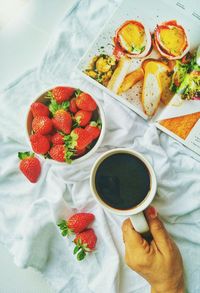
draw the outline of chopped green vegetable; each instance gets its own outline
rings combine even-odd
[[[181,84],[184,79],[185,76],[188,71],[189,65],[187,64],[182,63],[180,60],[177,60],[174,68],[174,72],[172,76],[172,82],[171,80],[170,90],[175,93],[179,91],[178,90]]]
[[[188,99],[200,98],[200,71],[192,71],[191,73],[187,74],[186,75],[180,87],[179,86],[179,91],[182,92],[182,95],[181,95],[183,99]]]
[[[196,54],[192,55],[190,54],[188,58],[187,54],[181,61],[177,60],[174,68],[174,72],[172,76],[172,81],[170,86],[170,90],[173,92],[181,94],[181,98],[190,100],[191,99],[200,99],[200,67],[196,62]]]

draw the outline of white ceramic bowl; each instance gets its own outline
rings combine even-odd
[[[105,134],[105,115],[102,107],[98,100],[91,94],[92,97],[95,101],[97,105],[97,109],[96,110],[101,120],[102,126],[100,135],[93,148],[84,155],[72,161],[72,164],[79,163],[87,159],[94,154],[101,144]],[[29,144],[31,147],[30,138],[30,137],[32,129],[32,124],[33,116],[30,110],[30,105],[27,113],[26,120],[26,136]],[[32,103],[37,102],[45,103],[47,100],[45,97],[46,93],[56,87],[61,86],[68,86],[70,85],[57,85],[53,87],[44,91],[37,96],[37,98],[32,101]],[[52,159],[48,158],[45,159],[43,155],[37,154],[40,158],[53,164],[60,165],[66,164],[66,162],[59,162]],[[73,86],[69,87],[77,88]]]

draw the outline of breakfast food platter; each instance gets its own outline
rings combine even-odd
[[[151,123],[155,123],[157,127],[166,133],[175,138],[200,155],[200,125],[199,121],[200,115],[200,70],[199,53],[198,48],[200,44],[199,34],[200,28],[200,24],[198,19],[182,13],[181,9],[173,5],[169,6],[165,1],[137,1],[125,0],[121,5],[114,13],[110,19],[79,63],[77,68],[80,74],[86,79],[95,85]]]

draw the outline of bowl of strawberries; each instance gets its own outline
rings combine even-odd
[[[49,161],[57,163],[67,162],[65,163],[79,162],[88,158],[95,152],[100,145],[103,139],[105,131],[105,116],[101,104],[93,97],[89,94],[77,88],[65,86],[58,86],[43,92],[31,105],[27,117],[27,131],[28,139],[34,152]]]

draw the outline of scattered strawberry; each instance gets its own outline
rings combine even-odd
[[[86,255],[86,252],[90,252],[93,250],[94,250],[96,244],[97,238],[95,234],[93,229],[86,229],[86,230],[78,234],[74,240],[74,242],[76,245],[74,249],[74,254],[78,253],[77,256],[77,260],[79,260],[79,261],[84,259]]]
[[[76,99],[76,104],[79,109],[87,111],[94,111],[97,107],[97,105],[93,98],[89,94],[82,92]]]
[[[57,132],[56,134],[55,132],[55,134],[51,136],[51,141],[53,145],[59,145],[64,144],[64,136],[61,134]]]
[[[27,177],[30,182],[35,183],[40,175],[41,169],[40,161],[35,157],[34,158],[34,153],[27,152],[21,153],[23,152],[19,152],[18,155],[19,159],[21,160],[19,166],[20,169],[23,174]]]
[[[30,136],[30,139],[32,147],[34,152],[40,154],[46,154],[50,148],[50,144],[48,138],[40,134],[34,134]]]
[[[41,134],[43,135],[48,134],[52,131],[52,127],[53,125],[51,119],[46,116],[37,116],[33,119],[32,124],[32,128],[35,133]]]
[[[40,116],[49,116],[49,110],[47,106],[42,103],[38,102],[36,102],[31,105],[31,110],[33,117]]]
[[[101,132],[101,129],[99,128],[97,123],[93,121],[91,122],[90,123],[90,124],[85,127],[85,130],[92,135],[93,139],[94,140],[98,138]]]
[[[53,124],[56,129],[61,131],[65,133],[65,134],[69,134],[71,130],[72,124],[72,119],[70,114],[64,110],[61,109],[57,111],[56,112],[53,119],[52,120]]]
[[[92,112],[81,110],[80,110],[75,114],[74,118],[75,116],[75,119],[79,126],[83,126],[82,127],[87,125],[91,119],[92,115]]]
[[[71,161],[71,157],[73,154],[72,152],[68,151],[68,150],[65,145],[61,144],[63,145],[57,145],[53,146],[50,150],[49,153],[52,159],[60,162],[66,162],[70,163]]]
[[[86,229],[94,220],[95,218],[93,214],[89,213],[77,213],[73,215],[67,220],[68,221],[62,220],[58,225],[62,231],[62,235],[65,236],[69,235],[72,233],[79,233]]]
[[[92,141],[93,140],[92,137],[85,129],[81,128],[76,128],[74,129],[73,129],[69,136],[65,137],[65,142],[67,146],[71,149],[80,150],[82,150],[88,146]]]
[[[74,88],[68,87],[58,87],[54,88],[51,92],[53,97],[56,101],[59,105],[60,104],[65,101],[69,100],[73,94],[75,90]]]
[[[74,98],[73,97],[70,101],[69,109],[72,113],[76,113],[78,110],[77,106],[76,105],[76,99]]]

